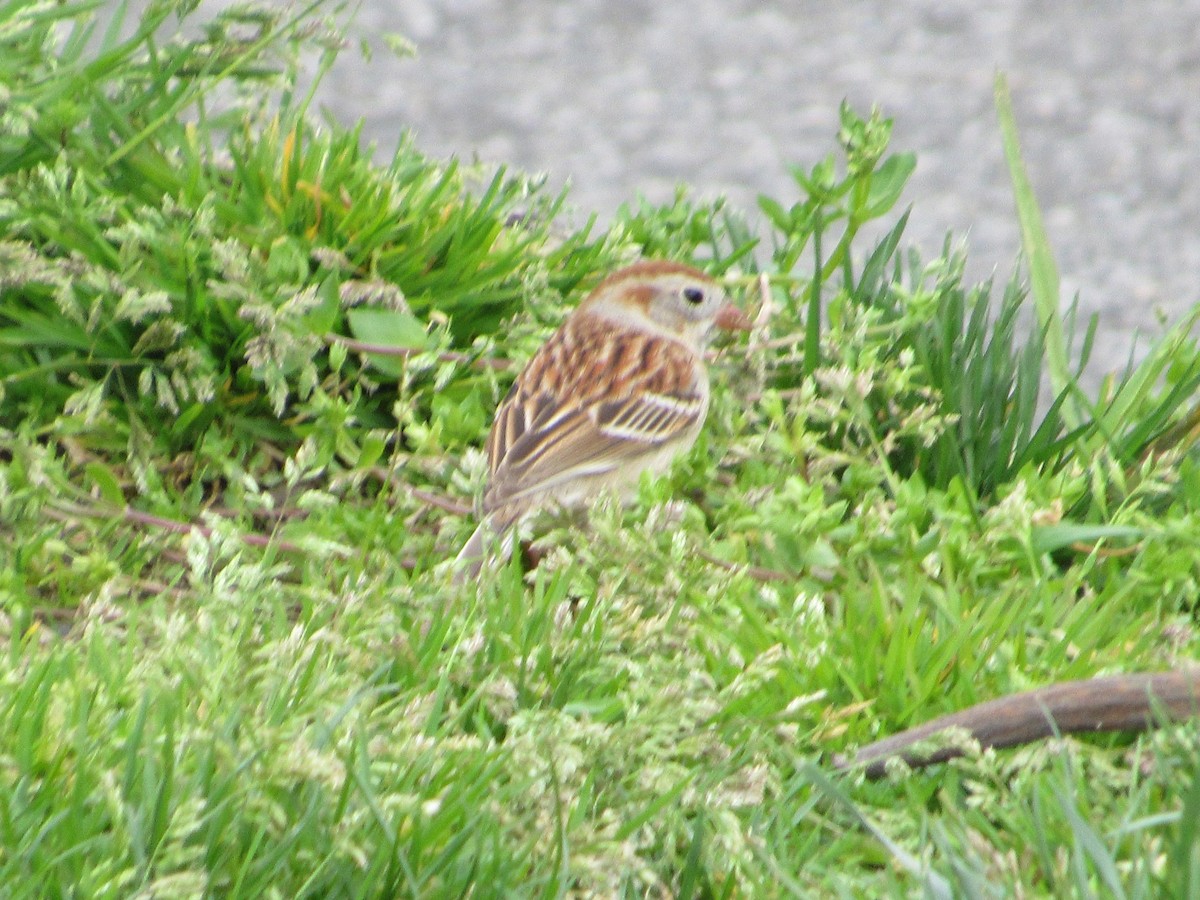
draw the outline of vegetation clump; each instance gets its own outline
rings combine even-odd
[[[718,202],[629,203],[608,229],[564,227],[563,203],[534,177],[428,158],[407,140],[380,166],[355,130],[315,123],[297,60],[314,51],[325,69],[341,45],[320,4],[298,11],[236,8],[202,21],[189,5],[150,2],[139,20],[98,16],[96,4],[17,1],[0,10],[0,885],[30,896],[704,895],[1194,893],[1200,883],[1200,745],[1193,725],[1126,737],[1069,738],[870,782],[821,760],[979,701],[1066,679],[1179,667],[1196,658],[1200,531],[1195,312],[1092,397],[1078,383],[1090,342],[1059,309],[1056,277],[999,92],[1032,285],[967,285],[955,245],[928,261],[906,246],[898,203],[915,159],[889,150],[890,122],[842,109],[839,155],[795,171],[795,197],[761,199],[756,222]],[[596,503],[583,530],[544,516],[536,570],[516,560],[465,590],[452,589],[445,565],[472,529],[489,415],[519,369],[579,295],[607,271],[638,256],[682,259],[726,279],[759,318],[750,338],[719,349],[709,421],[696,447],[627,509]]]

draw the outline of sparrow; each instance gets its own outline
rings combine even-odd
[[[490,543],[507,535],[524,514],[549,506],[576,508],[606,489],[626,501],[634,492],[642,471],[663,474],[674,459],[694,445],[709,406],[709,382],[703,354],[713,329],[748,330],[751,324],[716,281],[697,269],[676,262],[644,260],[610,274],[579,305],[525,366],[497,411],[487,442],[488,477],[482,503],[483,519],[458,556],[458,581],[478,575]]]

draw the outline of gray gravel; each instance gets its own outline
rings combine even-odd
[[[388,155],[405,128],[428,153],[507,162],[572,184],[574,205],[604,218],[637,193],[666,201],[679,181],[688,181],[701,195],[726,194],[734,204],[750,211],[759,192],[785,199],[795,195],[786,164],[810,165],[835,149],[838,104],[844,97],[862,112],[876,102],[895,120],[893,148],[916,150],[920,163],[903,201],[915,207],[909,234],[928,254],[938,250],[948,229],[967,241],[974,277],[1010,272],[1020,246],[992,98],[992,76],[998,67],[1009,76],[1026,158],[1058,257],[1067,299],[1078,291],[1084,308],[1102,316],[1097,370],[1123,363],[1137,330],[1158,334],[1160,313],[1175,320],[1200,298],[1200,3],[1164,0],[1005,0],[986,5],[975,0],[862,0],[853,3],[632,0],[404,0],[366,0],[352,29],[378,49],[370,63],[347,51],[324,84],[319,100],[343,122],[366,118],[365,133]],[[399,60],[382,49],[383,32],[399,32],[418,44],[418,58]]]

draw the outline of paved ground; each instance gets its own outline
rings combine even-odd
[[[378,49],[369,64],[347,51],[322,89],[321,101],[345,122],[365,116],[367,133],[387,153],[406,127],[427,152],[504,161],[572,183],[575,205],[605,216],[637,192],[665,200],[679,179],[750,209],[758,192],[792,197],[787,163],[809,165],[834,149],[838,102],[847,97],[860,111],[877,102],[895,121],[894,148],[916,150],[920,163],[905,199],[916,206],[910,235],[932,252],[948,229],[969,240],[972,273],[1009,273],[1019,246],[992,101],[992,77],[998,67],[1009,74],[1027,160],[1059,259],[1066,297],[1078,290],[1085,308],[1100,312],[1102,329],[1096,362],[1105,370],[1125,360],[1135,328],[1156,331],[1159,310],[1174,319],[1200,300],[1200,3],[1195,0],[998,0],[861,0],[848,4],[751,0],[404,0],[365,0],[354,27]],[[398,31],[418,44],[418,58],[399,61],[383,50],[379,34]]]

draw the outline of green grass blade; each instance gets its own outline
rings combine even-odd
[[[1046,365],[1052,391],[1056,395],[1077,390],[1076,382],[1071,373],[1061,315],[1059,274],[1037,202],[1022,158],[1008,83],[1003,73],[997,73],[995,81],[995,100],[1004,151],[1012,184],[1023,248],[1029,265],[1032,294],[1039,322],[1045,334]],[[1064,403],[1063,415],[1070,427],[1079,426],[1083,415],[1074,400]]]

